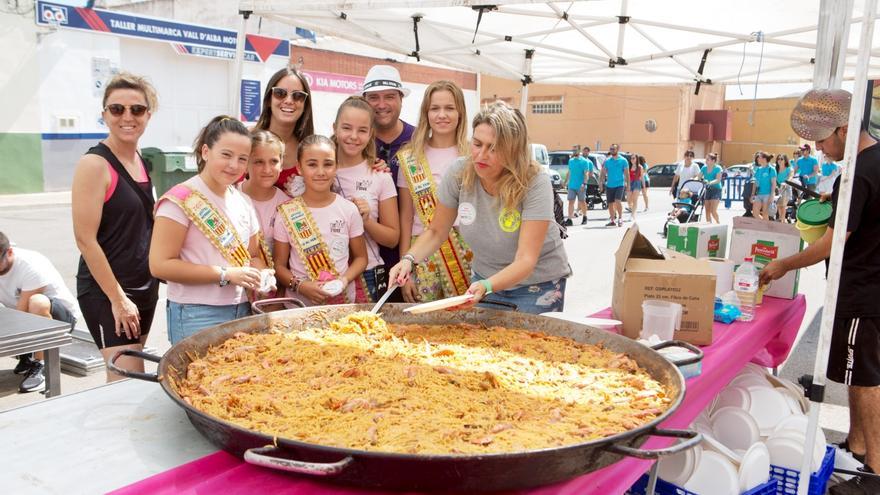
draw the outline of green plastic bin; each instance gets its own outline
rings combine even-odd
[[[153,147],[141,149],[142,156],[151,162],[152,166],[150,173],[151,180],[158,198],[175,185],[185,181],[198,173],[197,165],[191,151],[184,149],[170,150],[166,151]]]

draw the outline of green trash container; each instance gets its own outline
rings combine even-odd
[[[197,164],[191,151],[185,148],[165,151],[154,147],[141,149],[141,155],[152,163],[150,174],[157,198],[162,195],[175,185],[181,183],[197,174]]]

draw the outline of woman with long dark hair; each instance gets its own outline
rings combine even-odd
[[[311,97],[308,82],[304,75],[295,68],[286,67],[276,72],[269,80],[263,98],[261,114],[255,128],[270,131],[281,138],[288,153],[285,154],[282,163],[282,171],[275,185],[284,189],[288,179],[296,174],[296,150],[299,144],[305,137],[314,134]]]

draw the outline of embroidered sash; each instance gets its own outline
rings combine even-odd
[[[401,165],[400,170],[404,173],[415,209],[423,225],[427,228],[433,218],[437,203],[436,188],[428,161],[423,155],[418,161],[410,150],[401,150],[397,156]],[[441,245],[437,253],[442,261],[444,266],[440,267],[448,292],[460,295],[466,292],[470,284],[469,280],[470,275],[465,267],[470,256],[470,249],[460,237],[450,235]]]
[[[278,206],[278,211],[281,215],[291,241],[303,264],[311,281],[327,281],[327,273],[337,280],[340,276],[330,255],[329,250],[311,213],[301,197],[296,197]],[[340,296],[345,302],[349,302],[346,287]],[[331,301],[338,299],[334,297]]]
[[[167,199],[181,208],[189,219],[221,253],[224,258],[231,266],[240,267],[249,266],[251,257],[246,245],[239,237],[230,220],[217,208],[210,201],[205,195],[180,183],[171,189],[157,202],[157,206],[163,199]]]
[[[260,230],[258,237],[260,248],[262,258],[268,268],[273,268],[274,266],[272,252],[269,247],[267,243],[263,232]]]

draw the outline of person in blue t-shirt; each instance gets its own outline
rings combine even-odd
[[[792,192],[791,186],[784,183],[791,179],[793,174],[793,168],[786,154],[779,154],[776,159],[776,169],[777,175],[778,195],[776,203],[777,209],[777,221],[782,222],[786,222],[786,213],[788,204],[791,200]]]
[[[717,153],[709,153],[706,158],[706,165],[702,166],[700,170],[699,178],[706,182],[705,207],[707,221],[712,222],[721,223],[717,212],[721,197],[722,189],[721,182],[723,178],[723,170],[721,166],[717,164]]]
[[[629,178],[628,169],[629,165],[627,160],[618,155],[619,149],[619,145],[613,143],[609,149],[610,155],[605,161],[600,176],[600,184],[604,184],[606,192],[609,214],[609,221],[605,226],[622,226],[622,201],[624,198],[624,191],[629,188]]]
[[[801,148],[801,157],[796,160],[795,165],[802,185],[811,191],[815,191],[818,183],[819,173],[819,163],[817,159],[811,155],[811,146],[805,143]]]
[[[826,155],[824,155],[822,163],[820,167],[820,175],[816,189],[816,192],[823,194],[831,193],[833,190],[833,185],[836,179],[840,174],[841,169],[839,165]]]
[[[573,224],[572,219],[574,211],[574,203],[576,198],[578,202],[578,207],[582,215],[581,225],[587,225],[587,206],[585,198],[586,179],[593,176],[593,165],[591,161],[581,155],[580,150],[575,149],[568,163],[568,184],[567,188],[568,208],[568,217],[565,221],[565,226],[570,226]]]
[[[777,185],[777,173],[775,168],[768,165],[774,156],[766,152],[760,151],[757,156],[757,162],[758,166],[754,173],[755,185],[755,192],[752,198],[752,213],[754,218],[768,220],[768,211],[771,200],[775,193]]]

